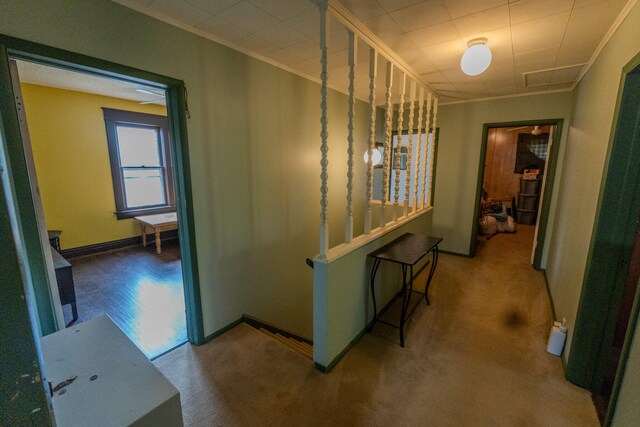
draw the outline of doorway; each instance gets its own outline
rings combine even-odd
[[[588,389],[593,393],[598,413],[605,426],[611,425],[634,334],[640,310],[638,286],[640,247],[639,226],[640,210],[640,133],[640,54],[623,69],[618,98],[614,117],[604,178],[601,189],[585,275],[566,372],[567,378],[575,384]]]
[[[540,268],[542,257],[553,178],[554,178],[559,136],[561,132],[562,119],[528,121],[484,124],[483,136],[477,185],[477,193],[469,254],[475,257],[478,238],[482,241],[489,240],[501,233],[516,233],[520,228],[522,236],[527,235],[525,244],[532,246],[531,261],[535,268]]]
[[[180,293],[184,298],[183,317],[189,342],[200,345],[204,340],[195,248],[195,237],[186,132],[186,109],[184,84],[174,79],[21,40],[0,35],[0,76],[0,111],[6,138],[4,150],[8,170],[2,177],[13,190],[9,196],[19,213],[16,217],[27,269],[32,278],[37,327],[41,335],[47,335],[64,327],[66,322],[62,308],[60,291],[58,287],[44,217],[39,212],[42,194],[32,179],[20,124],[19,110],[15,102],[19,86],[10,80],[9,58],[75,71],[90,76],[114,79],[118,82],[141,86],[166,97],[168,132],[173,143],[169,153],[174,161],[173,170],[173,183],[175,191],[179,245],[174,250],[176,257],[181,260],[181,271],[177,275],[181,285]],[[152,331],[156,325],[155,320],[147,316],[147,328]],[[150,356],[160,355],[157,349]],[[166,254],[170,252],[167,245]]]
[[[187,341],[184,298],[177,230],[169,226],[176,224],[173,167],[164,93],[142,86],[26,61],[11,59],[11,67],[17,107],[19,114],[32,187],[37,188],[40,224],[47,231],[55,275],[49,279],[55,281],[61,307],[56,307],[56,313],[62,312],[65,326],[86,321],[103,314],[108,315],[149,358],[154,358]],[[141,235],[142,225],[134,218],[153,218],[167,216],[168,228],[172,228],[146,247],[142,247],[141,240],[153,240],[156,235]],[[110,122],[111,115],[120,117],[120,121]]]

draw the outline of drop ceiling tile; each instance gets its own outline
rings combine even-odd
[[[446,21],[441,23],[406,33],[406,36],[413,40],[417,47],[422,47],[430,45],[449,41],[459,39],[459,35],[452,21]]]
[[[198,28],[227,41],[234,42],[249,35],[250,33],[216,16],[213,16],[199,25]]]
[[[555,65],[555,61],[558,53],[559,47],[552,47],[539,50],[514,55],[514,64],[520,69],[524,71],[530,71],[551,68]]]
[[[464,73],[459,66],[444,69],[440,69],[440,71],[448,81],[456,85],[456,86],[460,83],[472,83],[477,84],[479,81],[480,85],[482,82],[480,76],[470,76]]]
[[[451,67],[459,66],[462,55],[467,47],[465,45],[462,41],[458,40],[456,41],[452,41],[429,46],[421,48],[429,60],[440,69],[453,68]]]
[[[349,11],[360,21],[364,21],[371,18],[382,15],[386,13],[385,9],[380,6],[377,2],[373,2],[369,0],[340,0],[340,3]]]
[[[572,10],[574,0],[521,0],[510,5],[511,24],[513,25],[541,18],[565,12],[568,12]]]
[[[433,86],[435,90],[438,90],[439,84],[441,88],[441,86],[447,84],[451,84],[443,74],[439,71],[433,71],[421,75],[424,81],[425,81],[431,86]]]
[[[437,68],[426,56],[424,52],[420,49],[415,49],[402,52],[399,52],[399,54],[404,61],[419,74],[423,74],[428,72],[435,71]]]
[[[390,37],[383,38],[382,41],[388,46],[396,53],[409,50],[413,50],[418,48],[411,38],[407,37],[404,33],[399,35]]]
[[[551,81],[555,83],[568,82],[574,83],[577,78],[584,67],[585,66],[576,66],[578,67],[563,68],[554,70],[552,73]]]
[[[144,7],[148,6],[149,4],[153,2],[153,0],[113,0],[118,3],[128,7],[129,4],[134,5],[136,5]]]
[[[283,48],[308,40],[307,36],[301,33],[284,23],[280,23],[259,31],[254,34],[261,37],[279,48]]]
[[[491,97],[505,96],[510,95],[516,93],[517,89],[515,83],[511,84],[506,84],[495,86],[488,86],[487,89]]]
[[[504,5],[467,16],[452,20],[461,38],[474,37],[482,37],[485,32],[510,26],[509,11],[509,7]]]
[[[378,37],[381,38],[395,36],[404,33],[404,32],[396,22],[392,19],[390,15],[386,14],[369,19],[362,23]]]
[[[280,21],[271,15],[247,1],[243,1],[226,9],[218,14],[219,17],[229,22],[250,33],[253,33],[278,24]]]
[[[274,50],[277,50],[279,47],[259,36],[255,34],[250,34],[233,42],[239,46],[247,49],[254,52],[264,55]]]
[[[587,6],[594,5],[594,4],[606,2],[606,0],[575,0],[574,10],[575,9],[582,8]]]
[[[480,79],[476,82],[455,83],[456,88],[462,95],[468,99],[481,98],[486,98],[490,96],[489,92]]]
[[[301,60],[316,58],[319,60],[321,53],[320,47],[317,41],[309,39],[303,41],[282,49],[281,55],[284,55],[285,52],[290,52],[293,56],[297,57]]]
[[[555,65],[557,67],[587,63],[590,59],[594,52],[595,46],[587,41],[574,43],[564,43],[560,48]]]
[[[609,2],[603,2],[589,6],[573,10],[569,20],[564,38],[564,42],[571,43],[583,42],[588,40],[593,46],[594,50],[602,39],[620,11],[610,7]]]
[[[315,40],[320,40],[320,24],[319,26],[320,19],[319,10],[315,9],[285,20],[285,23],[305,35]]]
[[[305,59],[309,59],[298,55],[290,50],[290,48],[285,48],[283,49],[278,49],[273,51],[269,53],[268,57],[273,60],[282,64],[287,65],[292,65],[300,62]]]
[[[513,50],[515,55],[521,54],[527,52],[540,50],[560,46],[569,19],[570,11],[556,15],[537,19],[511,26],[511,30],[513,42]]]
[[[377,2],[388,12],[392,12],[399,9],[405,8],[409,6],[414,5],[423,1],[424,0],[378,0]]]
[[[483,81],[501,81],[506,80],[515,79],[516,73],[515,69],[513,64],[509,65],[499,66],[492,64],[485,72],[480,75]]]
[[[148,9],[156,11],[168,17],[188,25],[195,26],[209,19],[212,15],[182,0],[156,0],[148,6]]]
[[[288,19],[317,8],[311,1],[307,0],[249,0],[253,5],[263,10],[269,14],[282,20]],[[211,0],[200,0],[202,1],[211,2]]]
[[[443,6],[440,0],[427,0],[417,4],[401,9],[395,11],[390,14],[394,21],[406,32],[408,32],[451,20],[446,10]]]
[[[225,9],[234,5],[238,3],[243,0],[218,0],[214,1],[208,0],[185,0],[186,2],[191,4],[211,14],[215,15],[221,12]]]
[[[455,19],[489,9],[507,4],[509,0],[485,0],[481,1],[473,0],[443,0],[444,5],[450,15],[451,19]]]
[[[301,72],[309,75],[317,79],[320,78],[321,66],[319,57],[315,58],[308,59],[298,62],[291,64],[291,67]]]

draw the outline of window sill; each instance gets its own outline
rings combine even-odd
[[[157,214],[171,212],[176,212],[176,206],[160,206],[162,207],[145,208],[139,209],[135,209],[123,211],[119,211],[115,212],[117,219],[119,220],[132,218],[136,216]]]

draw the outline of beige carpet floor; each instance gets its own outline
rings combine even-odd
[[[243,324],[200,347],[185,345],[153,362],[181,392],[184,422],[191,426],[599,426],[589,393],[565,381],[560,358],[545,353],[552,317],[543,277],[529,266],[533,227],[520,226],[517,234],[500,234],[488,241],[483,238],[478,240],[478,256],[473,259],[442,254],[431,288],[432,306],[420,305],[408,324],[405,349],[399,348],[396,330],[380,325],[364,336],[328,375],[315,370],[308,360],[252,328]]]

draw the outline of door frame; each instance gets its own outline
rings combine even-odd
[[[570,352],[567,363],[566,376],[569,381],[596,393],[600,391],[613,336],[619,308],[637,223],[640,219],[640,197],[628,197],[640,193],[640,147],[634,142],[638,137],[635,123],[629,125],[627,112],[635,111],[636,115],[640,114],[640,53],[622,69],[600,190],[594,224]],[[637,290],[623,347],[604,425],[611,425],[621,385],[640,313],[640,291]],[[627,83],[634,86],[629,86],[635,93],[626,93]]]
[[[39,237],[35,209],[15,103],[13,88],[9,72],[9,57],[38,62],[42,64],[153,87],[166,92],[170,136],[173,140],[172,152],[178,219],[184,293],[185,297],[187,333],[189,341],[197,346],[205,342],[197,257],[187,129],[186,89],[183,81],[146,71],[72,52],[0,34],[0,115],[6,139],[7,162],[11,184],[15,190],[14,202],[19,212],[20,228],[28,257],[30,271],[32,276],[42,335],[47,335],[57,330],[45,260],[43,256],[44,249]]]
[[[477,220],[480,210],[482,187],[484,176],[488,138],[488,129],[495,128],[521,126],[550,125],[556,125],[550,153],[549,153],[545,167],[545,184],[542,190],[542,203],[539,209],[538,231],[534,241],[538,241],[534,251],[533,264],[534,268],[540,269],[545,240],[554,182],[564,119],[560,118],[549,119],[523,120],[506,122],[486,123],[483,126],[481,149],[479,163],[472,231],[469,247],[469,257],[475,257],[476,251],[476,241],[478,225]]]

